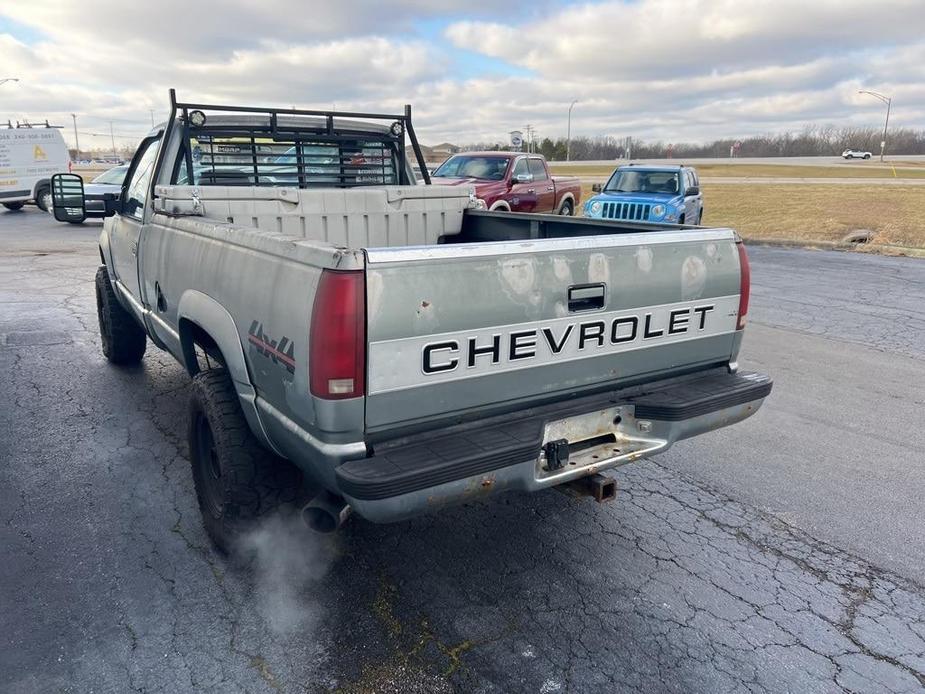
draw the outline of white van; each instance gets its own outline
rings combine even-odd
[[[51,206],[50,181],[52,174],[69,171],[69,154],[59,128],[32,125],[32,127],[0,128],[0,204],[11,210],[19,209],[29,200],[34,200],[39,208],[46,212]]]

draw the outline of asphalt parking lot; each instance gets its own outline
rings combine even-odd
[[[353,519],[337,537],[313,536],[295,523],[275,522],[250,538],[257,558],[248,570],[231,566],[211,549],[200,524],[186,455],[185,424],[188,377],[169,357],[151,348],[140,368],[120,370],[104,363],[98,344],[93,288],[99,226],[71,227],[31,209],[18,213],[0,212],[0,507],[0,691],[7,692],[594,692],[909,692],[925,690],[925,426],[925,261],[831,252],[752,248],[753,306],[741,364],[771,373],[777,384],[763,410],[743,424],[682,444],[663,456],[619,469],[617,501],[605,506],[555,493],[506,497],[387,527]]]

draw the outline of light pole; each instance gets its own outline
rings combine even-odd
[[[114,140],[113,127],[113,122],[109,121],[110,126],[110,130],[112,149],[114,159],[117,159],[118,157]]]
[[[892,98],[879,93],[867,90],[859,90],[858,93],[871,95],[887,105],[886,118],[881,143],[880,161],[883,162],[887,135],[887,131],[891,108]]]
[[[75,139],[76,157],[79,161],[80,157],[80,152],[78,134],[76,122],[76,114],[72,113],[73,124],[74,130]]]
[[[571,115],[572,109],[577,102],[578,104],[578,100],[573,100],[569,106],[568,111],[567,141],[567,161],[570,161],[570,133]]]
[[[0,78],[0,85],[4,84],[7,82],[18,82],[20,78]]]

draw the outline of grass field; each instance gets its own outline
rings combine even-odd
[[[803,241],[840,241],[846,234],[859,230],[871,230],[877,235],[872,242],[925,248],[925,215],[921,209],[925,198],[925,187],[894,185],[841,185],[837,183],[788,184],[738,183],[731,185],[710,182],[709,178],[834,178],[869,179],[894,178],[894,170],[877,162],[854,162],[825,166],[716,163],[696,166],[702,180],[705,208],[704,225],[733,227],[745,238],[773,238]],[[612,166],[588,165],[554,166],[555,173],[577,175],[589,179],[605,180],[613,170]],[[925,176],[925,167],[896,169],[896,179],[923,180]],[[590,182],[582,183],[583,201],[592,195]],[[904,167],[922,165],[916,161],[903,160],[895,163]]]
[[[925,248],[925,216],[922,209],[925,191],[922,187],[881,186],[797,185],[708,185],[704,187],[705,211],[704,224],[727,226],[737,229],[743,237],[838,241],[847,233],[857,230],[870,230],[876,233],[873,242]]]
[[[703,185],[705,212],[703,225],[735,228],[744,238],[762,238],[791,239],[805,242],[820,241],[839,241],[847,234],[856,230],[869,230],[877,233],[872,242],[925,248],[925,212],[921,209],[925,197],[925,187],[876,186],[825,184],[750,184],[725,185],[708,183]],[[590,184],[582,184],[582,201],[593,195]]]
[[[809,166],[765,164],[717,164],[695,165],[701,178],[719,177],[802,178],[894,178],[894,171],[887,164],[875,166],[854,161],[855,165]],[[554,174],[599,177],[603,180],[609,177],[615,166],[581,165],[558,166],[554,164],[549,166]],[[913,169],[904,169],[896,168],[895,178],[925,179],[925,168]],[[897,164],[906,167],[916,162],[904,162]]]

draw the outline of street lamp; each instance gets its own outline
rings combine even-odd
[[[18,82],[20,78],[0,78],[0,85],[1,85],[7,82]]]
[[[570,133],[571,115],[572,109],[577,102],[578,104],[578,100],[573,100],[569,106],[568,111],[567,141],[567,161],[570,161]]]
[[[72,113],[71,115],[73,120],[73,123],[75,139],[76,159],[80,160],[80,154],[79,141],[76,120],[76,114]]]
[[[880,161],[883,162],[889,120],[891,107],[892,98],[879,93],[867,90],[859,90],[858,93],[871,95],[887,105],[886,117],[881,144]]]

